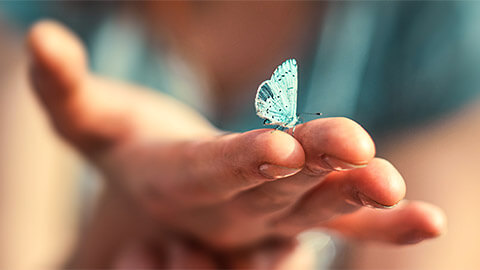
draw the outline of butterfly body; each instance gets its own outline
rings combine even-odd
[[[255,106],[257,115],[265,120],[264,124],[271,125],[277,125],[286,128],[292,128],[298,123],[299,118],[296,112],[297,106],[297,87],[298,83],[297,74],[297,64],[295,59],[289,59],[277,67],[270,79],[261,83],[257,91],[255,102]]]

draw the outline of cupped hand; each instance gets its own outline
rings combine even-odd
[[[40,22],[31,29],[28,42],[32,56],[31,75],[33,86],[57,131],[101,170],[107,180],[107,194],[116,194],[107,208],[122,213],[122,219],[114,222],[136,223],[134,235],[160,241],[167,235],[178,235],[192,239],[213,250],[235,249],[252,246],[271,238],[290,239],[300,232],[313,228],[325,227],[353,238],[402,244],[416,242],[437,236],[443,231],[445,222],[442,212],[434,206],[418,202],[399,203],[405,195],[405,184],[400,174],[388,161],[375,157],[374,143],[362,127],[347,118],[324,118],[298,125],[294,133],[263,129],[240,133],[225,133],[216,129],[194,111],[170,98],[141,87],[98,77],[88,72],[85,51],[78,39],[63,27],[53,22]],[[119,238],[111,237],[117,245],[109,245],[113,250],[122,244]],[[378,212],[371,208],[388,209]]]

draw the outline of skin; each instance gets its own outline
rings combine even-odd
[[[77,38],[68,30],[57,23],[46,21],[34,25],[28,36],[28,45],[31,56],[31,79],[34,90],[58,133],[94,164],[106,177],[106,188],[90,225],[86,230],[71,262],[72,267],[89,268],[142,266],[146,267],[181,268],[197,267],[210,268],[258,267],[258,256],[267,258],[268,268],[276,268],[294,244],[294,237],[300,232],[313,228],[328,228],[353,239],[399,244],[408,244],[439,236],[445,229],[445,219],[441,210],[430,204],[415,201],[401,202],[406,192],[404,179],[391,163],[375,156],[375,146],[367,132],[357,123],[345,118],[322,118],[296,126],[295,134],[263,129],[229,135],[215,128],[194,111],[170,98],[141,87],[99,77],[88,71],[85,50]]]
[[[476,124],[480,122],[480,104],[477,99],[462,109],[444,116],[436,121],[427,125],[421,125],[407,131],[392,133],[387,141],[382,142],[382,156],[386,156],[395,163],[404,175],[409,188],[407,198],[421,198],[442,207],[449,219],[448,232],[437,240],[403,249],[381,245],[359,245],[352,267],[357,269],[480,269],[478,257],[480,234],[478,230],[480,222],[475,210],[479,202],[478,191],[480,187],[478,167],[478,161],[480,126]]]

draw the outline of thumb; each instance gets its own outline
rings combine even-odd
[[[31,55],[30,76],[33,88],[46,109],[53,124],[57,131],[77,147],[89,154],[93,151],[101,150],[108,146],[125,134],[125,119],[122,115],[122,105],[114,93],[108,92],[108,87],[88,73],[86,51],[78,37],[61,24],[51,21],[42,21],[35,24],[30,31],[27,38],[28,49]]]
[[[33,26],[28,35],[27,45],[31,55],[32,78],[34,86],[43,102],[50,104],[60,98],[65,98],[72,95],[74,91],[78,88],[84,80],[87,74],[87,63],[85,50],[80,40],[66,28],[60,24],[53,21],[40,21]]]

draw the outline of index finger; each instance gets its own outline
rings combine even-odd
[[[156,194],[154,198],[168,198],[181,204],[192,205],[207,204],[227,200],[238,193],[267,181],[272,181],[295,174],[303,168],[304,162],[304,152],[297,140],[283,132],[262,129],[239,134],[231,134],[203,139],[171,143],[160,143],[156,145],[135,146],[122,155],[129,157],[137,157],[133,160],[129,158],[130,165],[135,171],[120,173],[120,177],[131,174],[132,178],[125,181],[134,191],[142,197],[153,197],[141,195]],[[147,177],[140,179],[134,176],[139,173],[143,174]]]

